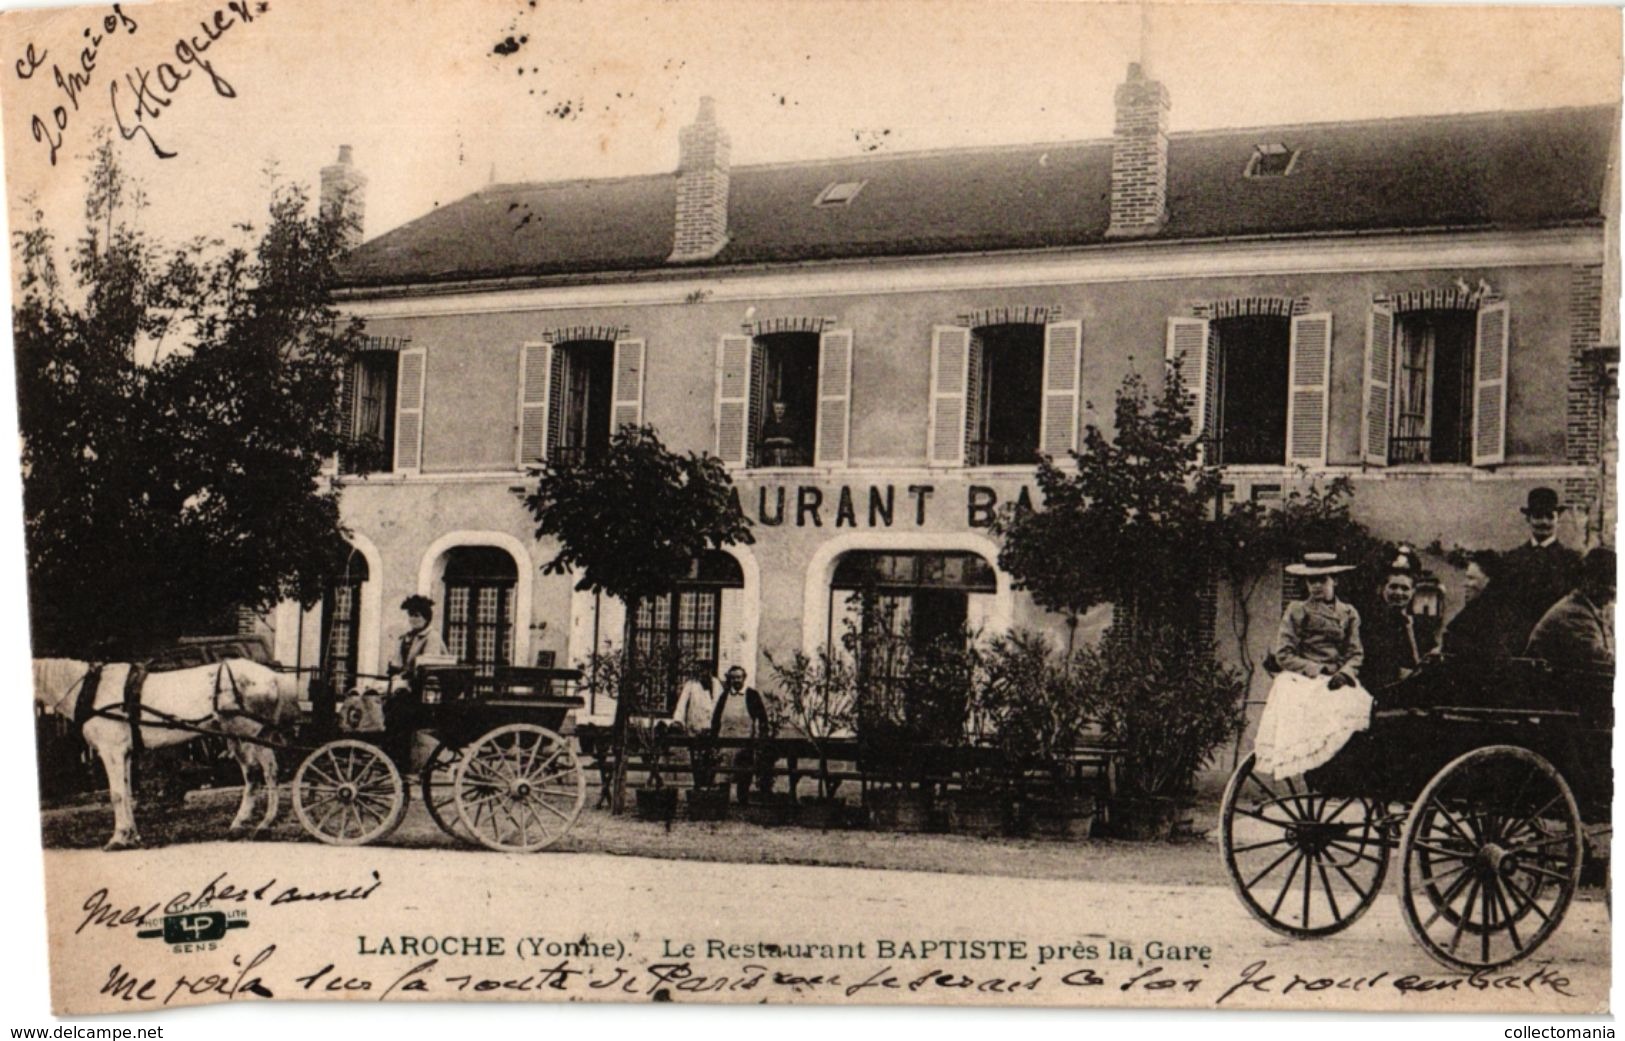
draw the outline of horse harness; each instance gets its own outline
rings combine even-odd
[[[255,715],[247,709],[235,676],[226,662],[221,662],[214,679],[211,699],[212,715],[193,720],[185,719],[141,703],[141,693],[150,671],[149,662],[137,662],[130,665],[119,704],[98,708],[94,705],[107,663],[92,663],[79,685],[73,716],[75,725],[81,727],[91,718],[98,717],[125,722],[129,725],[133,750],[138,756],[145,746],[140,733],[143,726],[190,732],[206,736],[227,737],[257,743],[270,743],[259,737],[224,733],[218,728],[205,725],[212,720],[220,722],[239,718],[251,720],[270,732],[279,729],[278,722]]]

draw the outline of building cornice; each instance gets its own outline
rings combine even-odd
[[[627,273],[430,286],[406,286],[343,293],[337,306],[360,318],[436,317],[570,309],[745,302],[817,296],[876,295],[1223,277],[1361,273],[1382,271],[1483,269],[1602,263],[1606,251],[1603,227],[1590,225],[1549,229],[1268,238],[1176,243],[1123,243],[1053,250],[753,265],[680,272]]]

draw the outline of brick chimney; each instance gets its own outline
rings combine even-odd
[[[351,145],[341,145],[336,163],[323,167],[321,171],[320,206],[323,215],[342,211],[349,219],[344,236],[346,248],[353,248],[363,240],[366,178],[353,163]]]
[[[679,135],[680,152],[675,213],[674,248],[668,261],[677,263],[710,259],[718,254],[727,242],[730,140],[727,132],[717,124],[714,98],[702,97],[695,122],[682,128]]]
[[[1153,235],[1162,229],[1167,220],[1168,137],[1169,94],[1161,82],[1146,78],[1139,63],[1128,66],[1127,80],[1116,88],[1114,99],[1116,111],[1112,155],[1110,199],[1110,221],[1106,236],[1122,238]]]

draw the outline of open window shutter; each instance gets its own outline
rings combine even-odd
[[[1362,458],[1366,464],[1382,466],[1388,464],[1391,429],[1392,387],[1395,340],[1395,324],[1393,311],[1386,307],[1373,306],[1369,314],[1366,347],[1362,426]]]
[[[1472,465],[1477,466],[1499,465],[1505,462],[1505,428],[1509,342],[1509,307],[1503,302],[1481,307],[1477,317],[1477,340],[1475,364]]]
[[[645,343],[643,339],[616,340],[614,347],[614,368],[611,413],[612,421],[611,432],[612,436],[624,426],[642,426],[644,387]]]
[[[839,329],[825,332],[820,337],[817,426],[815,444],[815,465],[843,465],[848,461],[849,444],[851,381],[853,334],[851,330]]]
[[[1295,316],[1291,321],[1287,426],[1287,463],[1296,465],[1323,466],[1326,462],[1332,317],[1328,312]]]
[[[521,468],[533,465],[543,458],[550,447],[547,437],[551,404],[552,346],[546,343],[525,343],[519,352],[519,387],[517,452],[516,465]]]
[[[932,465],[949,466],[963,465],[965,461],[967,418],[967,379],[971,334],[967,328],[942,326],[933,329],[928,454],[928,460]]]
[[[1208,430],[1210,358],[1210,325],[1207,319],[1170,318],[1168,322],[1165,349],[1165,358],[1170,368],[1178,372],[1190,402],[1190,412],[1193,422],[1193,437],[1200,439],[1210,437],[1213,431]]]
[[[395,434],[394,471],[404,473],[415,473],[421,470],[426,379],[426,348],[412,348],[399,351],[397,357],[397,404]]]
[[[1039,446],[1040,452],[1053,457],[1061,457],[1074,450],[1077,444],[1079,377],[1081,362],[1081,321],[1049,323],[1045,328],[1044,377]]]
[[[752,338],[744,335],[723,335],[720,340],[717,358],[716,454],[724,464],[743,467],[747,464],[747,439],[748,435],[752,352]]]
[[[353,438],[356,434],[356,389],[360,362],[353,357],[342,366],[338,404],[338,413],[339,435],[344,438]],[[333,474],[339,472],[344,463],[336,455],[328,459],[321,470],[325,474]]]

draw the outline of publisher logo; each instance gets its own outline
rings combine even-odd
[[[137,936],[144,939],[160,939],[176,953],[189,953],[216,950],[228,930],[245,928],[249,925],[245,911],[192,910],[184,913],[164,915],[161,927],[150,927],[138,931]]]

